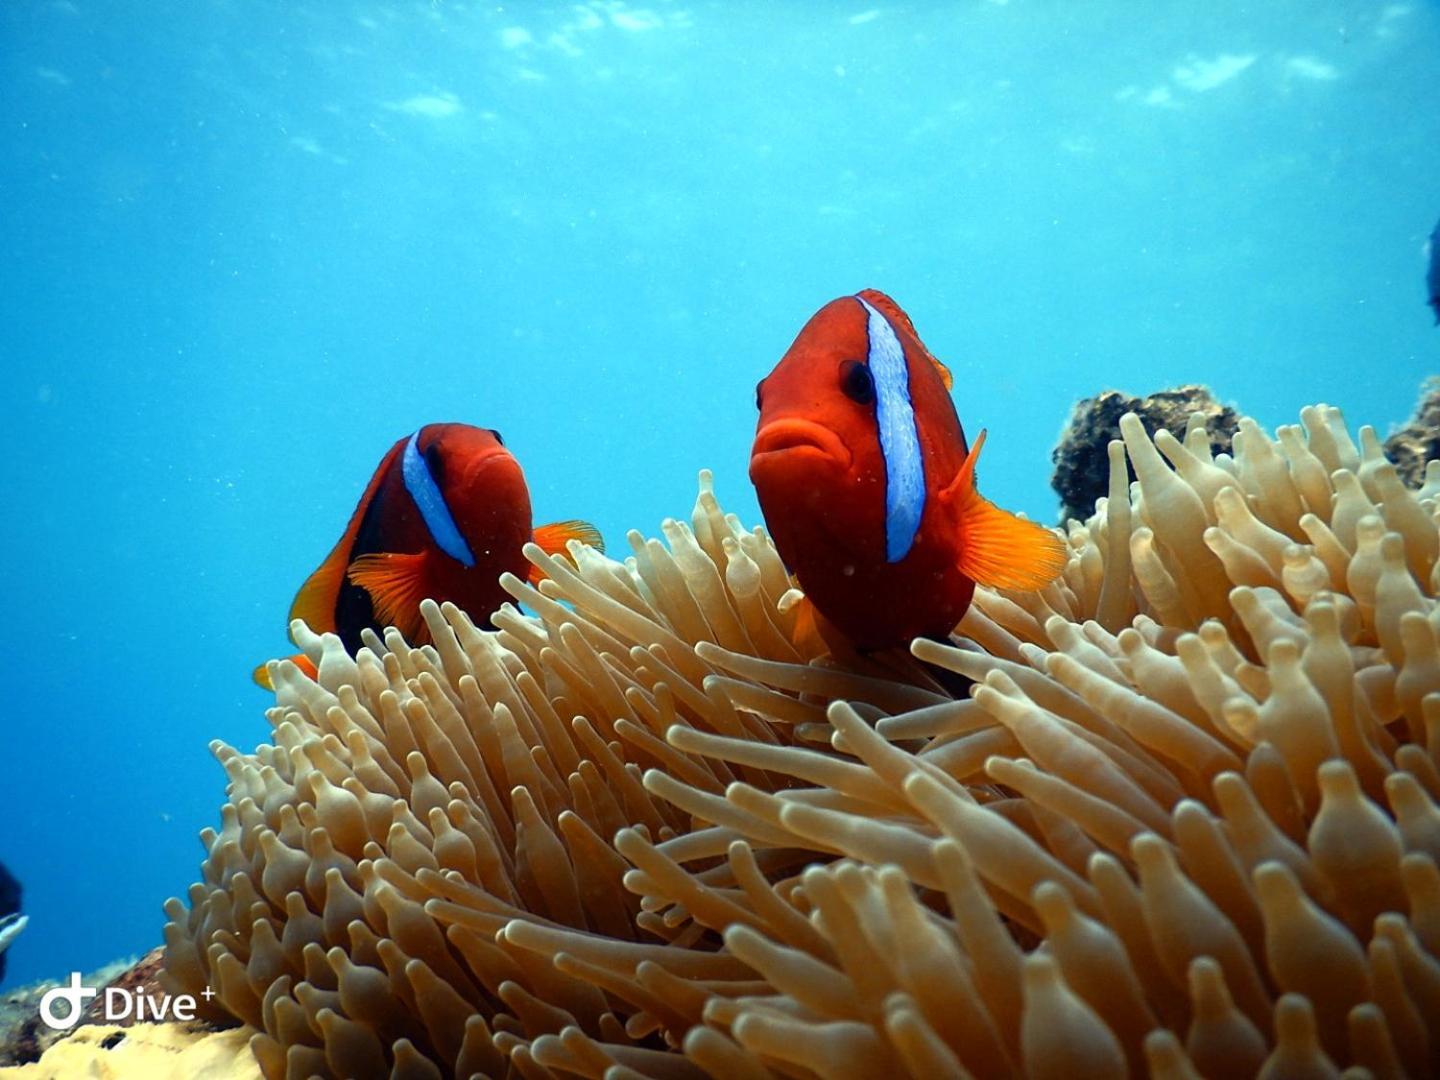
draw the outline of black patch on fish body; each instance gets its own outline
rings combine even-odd
[[[378,627],[370,594],[364,589],[356,585],[347,578],[341,582],[336,600],[335,621],[336,632],[352,656],[363,644],[360,634],[365,627]]]
[[[389,482],[389,476],[376,491],[362,519],[347,559],[346,576],[340,584],[334,612],[336,632],[352,656],[362,645],[360,634],[364,627],[378,627],[372,599],[368,591],[352,583],[348,576],[349,567],[361,555],[383,553],[388,550],[383,537]]]

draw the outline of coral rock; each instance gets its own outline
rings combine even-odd
[[[94,1077],[106,1080],[261,1080],[262,1074],[247,1044],[249,1033],[241,1029],[216,1032],[202,1025],[146,1023],[124,1028],[112,1025],[95,1025],[78,1028],[73,1034],[51,1046],[36,1062],[6,1071],[13,1080],[48,1080],[65,1077]]]
[[[1231,438],[1238,425],[1239,415],[1232,406],[1219,404],[1207,386],[1183,385],[1138,399],[1110,389],[1078,402],[1051,458],[1055,468],[1050,484],[1060,498],[1062,520],[1083,521],[1094,512],[1096,500],[1107,494],[1109,471],[1107,449],[1109,442],[1120,438],[1119,420],[1123,414],[1135,412],[1148,435],[1165,428],[1178,438],[1184,434],[1193,415],[1208,433],[1211,454],[1231,452]]]
[[[1384,442],[1384,454],[1396,467],[1402,480],[1411,488],[1419,488],[1424,481],[1427,463],[1440,457],[1440,379],[1430,379],[1423,387],[1414,415],[1401,427],[1395,430]]]

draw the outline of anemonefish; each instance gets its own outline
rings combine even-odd
[[[1440,325],[1440,223],[1437,223],[1429,238],[1426,254],[1428,261],[1427,279],[1428,303],[1433,309],[1435,314],[1435,325]]]
[[[484,627],[507,596],[497,581],[503,573],[538,576],[521,551],[531,540],[550,553],[562,553],[571,538],[603,550],[601,536],[593,526],[573,519],[532,529],[530,496],[522,470],[497,431],[456,423],[430,424],[397,441],[380,462],[336,546],[300,588],[290,609],[290,619],[302,619],[316,632],[335,632],[352,653],[361,646],[361,629],[395,626],[414,644],[429,640],[418,606],[424,598],[453,602]],[[264,664],[254,672],[257,681],[269,685]]]
[[[869,290],[829,302],[810,319],[773,371],[757,385],[758,424],[749,469],[768,528],[781,555],[815,609],[855,647],[867,650],[907,644],[917,636],[947,635],[967,610],[976,582],[1009,589],[1038,589],[1056,578],[1066,562],[1066,547],[1052,531],[996,507],[976,492],[975,467],[985,435],[970,450],[950,396],[951,374],[923,346],[906,314],[885,293]]]

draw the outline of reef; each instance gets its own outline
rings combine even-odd
[[[1231,441],[1240,416],[1232,406],[1219,404],[1209,387],[1191,384],[1160,391],[1140,399],[1110,389],[1077,402],[1052,456],[1053,470],[1051,485],[1061,501],[1061,520],[1084,521],[1093,513],[1096,501],[1108,492],[1109,465],[1106,446],[1120,437],[1119,420],[1126,413],[1135,413],[1150,436],[1158,431],[1185,432],[1189,424],[1202,425],[1209,434],[1211,454],[1231,453]]]
[[[1424,384],[1413,416],[1404,424],[1391,433],[1384,443],[1384,451],[1387,458],[1394,462],[1403,481],[1412,488],[1419,488],[1429,479],[1440,485],[1440,464],[1431,470],[1429,463],[1440,457],[1440,379],[1431,379]]]
[[[50,1047],[94,1023],[95,1011],[82,1016],[79,1026],[69,1032],[52,1030],[40,1021],[39,1006],[43,994],[61,984],[56,980],[43,980],[32,984],[5,990],[0,996],[0,1068],[36,1063]],[[129,957],[112,962],[96,970],[82,975],[82,984],[89,987],[103,987],[115,985],[137,967],[137,958]],[[158,954],[153,952],[149,957],[153,971]]]
[[[35,1062],[5,1071],[14,1080],[52,1080],[73,1077],[94,1077],[114,1080],[124,1077],[152,1080],[260,1080],[261,1074],[248,1045],[249,1033],[240,1027],[217,1032],[204,1025],[146,1023],[124,1028],[112,1025],[81,1026],[63,1040],[56,1042]]]
[[[230,785],[189,902],[169,901],[164,980],[172,991],[217,991],[212,1010],[244,1021],[264,1076],[915,1077],[1331,1076],[1352,1065],[1378,1076],[1430,1074],[1440,1042],[1440,617],[1434,497],[1407,489],[1369,428],[1356,447],[1337,409],[1314,407],[1276,440],[1242,417],[1226,455],[1200,421],[1152,435],[1129,413],[1106,448],[1107,495],[1066,531],[1071,555],[1062,579],[1036,594],[981,590],[949,644],[916,641],[912,654],[819,655],[792,644],[799,602],[765,533],[724,514],[705,480],[690,524],[665,522],[665,543],[633,533],[624,563],[573,545],[574,564],[527,549],[547,577],[537,588],[507,576],[506,589],[534,615],[507,605],[484,633],[454,607],[424,606],[432,644],[414,648],[392,630],[349,657],[337,639],[292,630],[319,670],[314,682],[286,661],[274,670],[273,741],[248,754],[214,743]],[[938,666],[975,682],[969,698],[953,700],[928,673]]]

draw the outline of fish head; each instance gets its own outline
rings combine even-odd
[[[827,303],[808,322],[774,369],[757,386],[758,423],[749,468],[768,526],[787,561],[795,561],[790,549],[801,545],[800,531],[818,531],[826,541],[848,548],[859,557],[883,557],[886,471],[876,420],[876,389],[869,363],[868,314],[864,305],[851,295]]]
[[[521,464],[506,447],[499,431],[459,423],[430,424],[418,431],[417,446],[459,531],[482,564],[485,553],[498,547],[517,550],[528,539],[531,521],[531,503]]]

